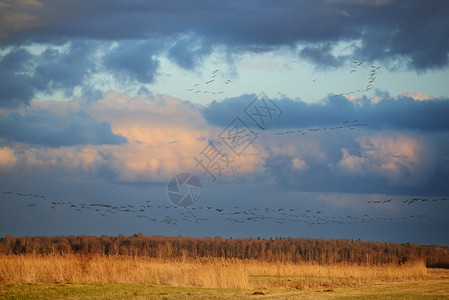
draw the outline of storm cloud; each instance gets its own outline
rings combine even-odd
[[[257,3],[258,10],[254,12],[254,4],[242,1],[219,2],[170,0],[162,2],[156,1],[110,1],[96,0],[88,3],[76,1],[35,0],[29,1],[6,2],[0,7],[1,27],[0,49],[4,50],[0,58],[0,76],[5,79],[0,83],[0,105],[4,107],[15,107],[21,104],[27,104],[39,93],[50,93],[61,90],[68,99],[79,86],[82,90],[94,74],[110,74],[122,83],[150,84],[155,82],[159,76],[160,58],[164,56],[186,71],[196,69],[206,57],[217,51],[226,53],[230,63],[235,63],[230,57],[244,53],[267,52],[282,48],[322,69],[341,67],[348,58],[357,59],[368,63],[375,61],[386,63],[396,60],[396,68],[410,69],[421,73],[427,70],[445,68],[448,64],[449,42],[449,3],[442,1],[277,1],[264,0]],[[23,47],[36,47],[47,48],[41,54],[31,53]],[[346,54],[340,54],[337,46],[342,43],[347,43]]]
[[[327,64],[331,56],[326,48],[320,47],[321,43],[358,42],[353,51],[353,55],[366,61],[379,60],[387,60],[398,57],[403,57],[409,67],[418,70],[423,70],[447,66],[448,60],[449,42],[447,38],[449,30],[449,3],[437,0],[427,1],[352,1],[348,0],[332,1],[280,1],[264,0],[257,3],[258,11],[254,10],[254,3],[242,1],[214,2],[206,1],[189,1],[171,0],[162,2],[158,1],[108,1],[98,0],[89,2],[44,0],[7,5],[1,12],[4,19],[13,19],[19,11],[30,21],[15,27],[5,24],[1,46],[14,45],[25,42],[54,43],[68,38],[106,40],[142,40],[193,33],[202,38],[211,46],[221,45],[238,51],[256,46],[287,46],[292,47],[298,44],[315,44],[314,56],[310,54],[310,48],[301,51],[316,64]],[[179,52],[177,48],[187,48],[181,40],[172,50],[171,55],[178,57],[181,64],[186,64],[185,51]]]
[[[405,95],[394,97],[386,95],[384,97],[372,98],[362,97],[354,100],[350,100],[342,96],[330,96],[320,101],[313,103],[307,103],[297,99],[296,100],[284,98],[274,100],[283,111],[283,116],[270,123],[271,129],[292,128],[302,128],[342,124],[346,121],[364,123],[372,129],[383,130],[413,130],[443,132],[449,131],[449,121],[447,117],[449,113],[449,99],[445,98],[430,99],[421,101]],[[245,108],[257,95],[245,95],[240,97],[226,99],[220,102],[214,101],[202,110],[203,116],[211,125],[220,126],[226,126],[236,116],[242,113]]]

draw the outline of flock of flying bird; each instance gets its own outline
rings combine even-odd
[[[414,198],[410,199],[402,200],[402,203],[409,204],[411,204],[415,202],[434,202],[445,201],[449,201],[449,198],[435,198],[431,199],[423,198]],[[389,199],[385,200],[372,200],[366,201],[367,203],[382,204],[389,203],[393,201],[393,199]]]
[[[367,79],[367,83],[364,88],[362,88],[348,92],[337,94],[333,96],[351,95],[351,94],[369,91],[374,87],[374,83],[377,77],[376,78],[377,73],[381,66],[370,65],[369,75]],[[225,91],[216,91],[202,90],[200,89],[201,83],[196,83],[192,88],[188,88],[187,91],[197,94],[201,93],[202,94],[220,95],[225,93]],[[216,81],[218,75],[219,69],[215,69],[210,75],[209,81],[206,81],[204,85],[209,85]],[[353,63],[354,68],[349,73],[353,73],[357,72],[357,68],[361,66],[364,63],[354,60]],[[232,81],[228,79],[223,82],[227,85]],[[283,95],[280,91],[277,95]],[[314,79],[312,81],[314,82],[318,79]]]
[[[369,91],[370,90],[374,87],[374,82],[376,81],[376,77],[378,70],[382,67],[378,66],[372,65],[370,67],[369,75],[367,79],[368,80],[366,86],[362,88],[348,92],[337,94],[333,97],[338,96],[351,95],[351,94]],[[354,67],[355,68],[350,71],[350,73],[354,73],[357,72],[357,67],[361,67],[362,63],[354,60],[353,63]]]
[[[337,225],[358,224],[380,221],[397,221],[411,219],[423,218],[428,216],[423,214],[415,215],[406,215],[393,217],[369,215],[329,215],[322,211],[318,210],[302,210],[295,208],[271,207],[259,208],[255,207],[251,208],[243,208],[239,206],[234,206],[231,208],[222,208],[211,206],[200,206],[187,208],[164,205],[154,205],[151,200],[147,200],[142,204],[134,204],[128,203],[120,205],[114,205],[110,203],[88,203],[68,201],[52,201],[47,203],[53,210],[64,209],[71,209],[77,213],[90,212],[95,213],[102,217],[130,214],[135,217],[153,222],[158,222],[176,226],[181,224],[185,225],[189,223],[196,224],[216,220],[218,216],[225,221],[237,223],[245,223],[263,221],[271,221],[278,224],[291,223],[301,223],[305,225],[318,225],[333,224]],[[419,201],[425,202],[432,201],[448,201],[449,198],[428,199],[422,198],[414,198],[401,202],[410,204]],[[45,196],[30,194],[3,192],[4,195],[13,195],[37,199],[46,200]],[[393,198],[384,200],[373,200],[365,201],[369,203],[384,204],[392,202]],[[39,203],[30,203],[26,206],[33,207]]]
[[[197,94],[201,93],[202,94],[220,95],[225,93],[225,91],[215,91],[205,90],[201,90],[201,83],[197,83],[191,88],[187,89],[187,91]],[[210,85],[217,80],[218,80],[217,76],[218,76],[219,69],[215,69],[210,75],[210,77],[208,81],[206,81],[204,85],[208,86],[209,85]],[[231,80],[227,79],[224,83],[224,84],[228,85],[227,84],[231,83]]]
[[[236,206],[231,209],[220,208],[211,206],[202,206],[186,208],[178,208],[173,206],[159,205],[153,205],[149,199],[143,204],[137,205],[133,204],[115,205],[107,203],[87,203],[68,201],[53,201],[49,203],[51,209],[69,208],[79,213],[86,211],[92,211],[103,217],[121,214],[132,214],[137,218],[141,218],[153,222],[159,222],[176,226],[181,223],[200,223],[210,221],[205,217],[213,213],[230,222],[240,223],[270,220],[282,225],[287,222],[296,223],[303,223],[307,225],[343,224],[358,224],[376,221],[394,221],[426,217],[426,215],[412,215],[397,217],[383,217],[366,215],[360,216],[345,215],[337,216],[327,215],[321,211],[314,211],[308,210],[300,211],[293,208],[243,208]],[[343,125],[332,127],[311,128],[304,130],[295,130],[271,132],[276,135],[297,134],[305,135],[321,131],[350,130],[368,125],[356,120],[352,121],[346,120]],[[370,72],[367,85],[362,89],[336,95],[334,96],[348,95],[358,92],[364,92],[373,88],[379,66],[370,65]],[[417,202],[426,202],[449,201],[449,198],[436,198],[432,199],[422,198],[414,198],[401,201],[406,204],[411,204]],[[9,192],[3,192],[4,195],[12,195],[42,200],[46,200],[46,196],[35,194],[17,193]],[[187,91],[206,94],[224,94],[224,91],[216,91],[200,90],[201,83],[197,83]],[[261,128],[263,131],[249,131],[251,133],[224,137],[228,139],[237,139],[242,137],[264,133],[267,128]],[[215,69],[211,74],[205,85],[209,85],[217,80],[219,69]],[[393,199],[385,200],[370,200],[365,202],[376,204],[389,204]],[[353,61],[354,67],[349,73],[355,73],[362,63],[357,61]],[[36,207],[38,203],[28,203],[27,207]],[[229,84],[232,80],[225,80],[224,84]],[[205,212],[210,213],[205,216]]]
[[[321,131],[332,131],[346,129],[353,130],[358,127],[364,127],[369,125],[364,123],[360,123],[356,120],[352,121],[346,120],[343,125],[331,127],[310,128],[303,130],[291,130],[287,131],[271,132],[276,135],[295,134],[299,134],[304,135]],[[358,92],[364,92],[370,90],[374,87],[374,83],[376,79],[377,72],[381,67],[379,66],[371,65],[367,85],[362,89],[360,89],[349,92],[333,95],[336,96],[349,95]],[[222,139],[235,140],[255,135],[257,136],[263,133],[267,133],[266,131],[268,128],[260,126],[261,131],[257,131],[251,130],[247,133],[226,136]],[[356,68],[361,66],[363,62],[353,61],[354,68],[349,72],[352,73],[358,72]],[[212,72],[211,78],[217,76],[218,68]],[[205,83],[208,84],[215,80],[213,79]],[[200,86],[198,82],[194,87]],[[226,84],[230,82],[230,80],[225,82]],[[283,94],[280,91],[278,94],[279,95]],[[189,89],[189,91],[193,91],[193,89]],[[317,79],[312,80],[316,81]]]
[[[325,127],[311,128],[300,130],[276,131],[277,132],[265,131],[269,128],[263,127],[261,131],[257,131],[251,130],[246,134],[242,134],[230,135],[221,137],[221,138],[231,140],[238,140],[242,138],[251,136],[255,135],[258,136],[262,134],[270,133],[275,135],[280,136],[288,134],[299,134],[303,135],[310,134],[315,134],[319,132],[323,132],[325,131],[329,132],[333,132],[341,130],[353,130],[359,127],[365,127],[369,125],[365,123],[361,123],[357,120],[352,121],[347,120],[341,125],[330,127]]]
[[[22,197],[30,197],[37,198],[46,199],[46,197],[42,195],[36,194],[31,194],[33,193],[28,194],[22,193],[14,193],[7,191],[3,192],[4,195],[11,195],[11,194]]]

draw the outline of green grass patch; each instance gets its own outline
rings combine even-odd
[[[427,280],[427,281],[383,283],[359,286],[311,290],[303,290],[287,287],[281,288],[235,289],[159,286],[142,284],[102,283],[63,283],[41,284],[0,284],[0,298],[5,299],[286,299],[305,298],[360,299],[449,299],[449,280]],[[257,291],[261,295],[252,295]]]

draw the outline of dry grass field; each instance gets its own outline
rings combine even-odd
[[[239,298],[268,296],[274,298],[319,296],[328,297],[353,297],[384,295],[379,298],[388,298],[387,290],[398,296],[394,291],[404,291],[405,298],[415,295],[434,297],[449,297],[449,270],[428,270],[422,262],[400,265],[386,265],[372,266],[341,264],[326,266],[314,264],[273,263],[252,260],[220,259],[195,259],[172,261],[138,257],[78,255],[54,256],[25,255],[1,255],[0,260],[0,297],[11,298],[38,298],[72,298],[76,299],[88,297],[99,298],[144,297],[182,298],[235,297]]]

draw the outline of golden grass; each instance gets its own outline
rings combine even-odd
[[[0,255],[0,283],[43,283],[66,282],[99,282],[122,283],[141,283],[157,285],[247,289],[254,288],[268,288],[325,289],[376,282],[425,280],[433,277],[426,268],[423,262],[406,264],[399,266],[394,265],[366,266],[343,264],[325,266],[305,263],[299,264],[266,262],[251,260],[221,259],[216,258],[173,261],[140,257],[106,256],[77,255],[55,256],[26,255],[22,256],[10,255]]]
[[[212,287],[217,288],[249,288],[249,277],[242,264],[229,260],[200,260],[180,262],[172,262],[163,260],[138,257],[104,256],[75,255],[59,256],[44,256],[36,255],[14,256],[0,256],[0,282],[11,283],[41,283],[64,282],[100,282],[123,283],[143,283],[159,285]]]

